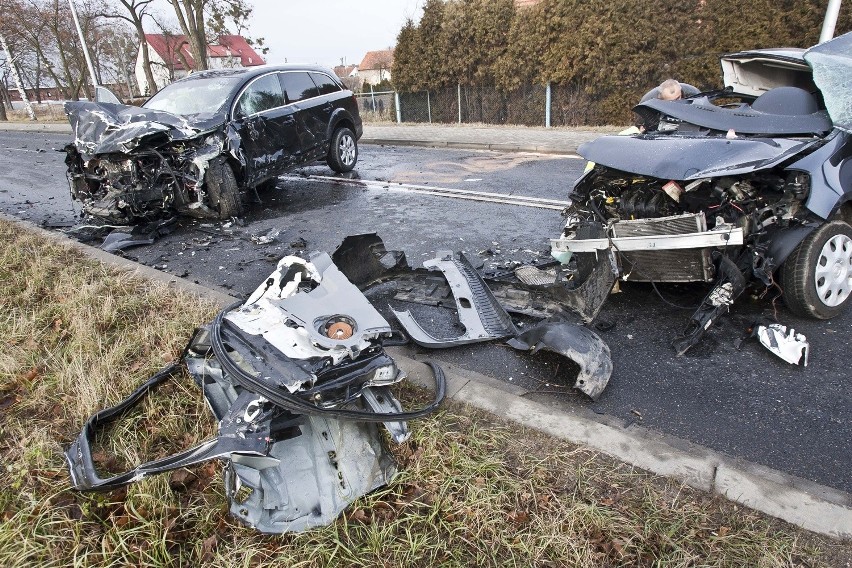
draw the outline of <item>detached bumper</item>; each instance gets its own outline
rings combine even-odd
[[[683,234],[599,238],[587,239],[577,239],[569,237],[561,237],[550,240],[551,248],[554,253],[584,253],[608,250],[618,252],[695,249],[713,247],[741,246],[744,242],[744,236],[742,228],[727,228],[722,231],[715,230]]]

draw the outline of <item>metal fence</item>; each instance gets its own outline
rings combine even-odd
[[[590,123],[592,107],[587,97],[578,86],[547,84],[543,85],[524,85],[512,90],[504,90],[484,85],[450,87],[410,93],[387,91],[356,94],[364,121],[385,121],[431,123],[467,123],[506,124],[536,126],[577,126]]]
[[[370,92],[355,94],[359,104],[359,109],[362,119],[368,122],[376,122],[397,121],[395,99],[395,91],[384,91],[380,92]]]

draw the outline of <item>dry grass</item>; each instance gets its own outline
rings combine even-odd
[[[58,123],[64,123],[68,121],[61,104],[42,104],[32,103],[35,114],[39,122]],[[8,120],[11,122],[31,122],[25,109],[21,108],[22,109],[6,110]]]
[[[273,563],[284,566],[741,566],[745,567],[844,566],[852,556],[850,546],[832,542],[590,452],[452,403],[433,417],[413,424],[414,439],[395,450],[402,470],[392,485],[358,502],[331,526],[297,535],[265,536],[235,523],[227,514],[219,464],[211,463],[186,472],[152,477],[121,492],[85,495],[70,491],[62,451],[92,412],[117,401],[164,363],[177,356],[196,325],[211,319],[215,306],[109,269],[74,252],[0,221],[0,330],[5,344],[0,356],[0,448],[6,470],[0,494],[0,566],[156,566],[181,565],[249,566]],[[197,391],[187,379],[164,388],[135,415],[121,422],[104,443],[104,453],[118,453],[110,468],[184,447],[215,432]],[[409,398],[425,395],[409,387],[402,393]]]

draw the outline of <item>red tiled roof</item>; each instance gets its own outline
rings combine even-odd
[[[358,66],[359,71],[384,69],[388,70],[392,67],[394,50],[392,49],[386,49],[388,50],[370,51],[366,53],[362,61]]]
[[[349,76],[353,71],[357,69],[357,65],[340,65],[333,68],[334,73],[340,78],[345,78]]]
[[[186,35],[145,34],[146,40],[150,47],[158,53],[163,60],[180,70],[184,68],[182,61],[178,54],[179,52],[183,54],[189,65],[194,67],[195,63],[190,50]],[[218,44],[208,44],[208,57],[239,57],[242,66],[247,67],[261,65],[265,63],[262,57],[257,54],[248,44],[244,37],[237,35],[223,35],[218,38]]]

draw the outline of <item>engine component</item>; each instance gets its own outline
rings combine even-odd
[[[679,208],[676,201],[665,191],[646,186],[640,188],[627,190],[622,193],[617,209],[621,219],[643,219],[670,216],[679,213]]]

